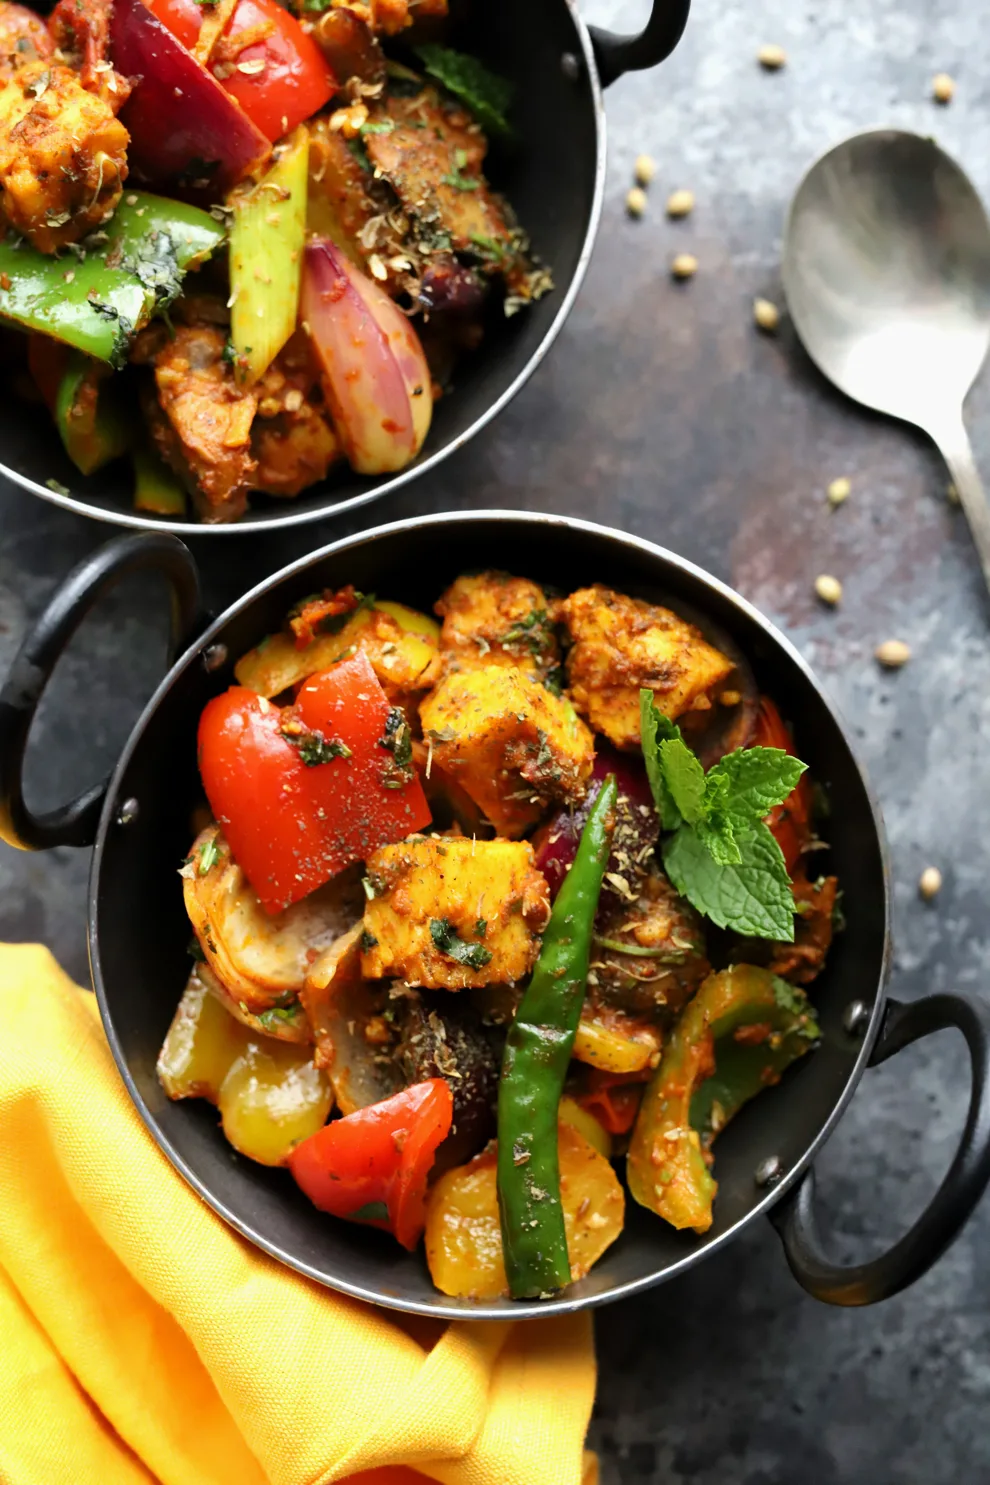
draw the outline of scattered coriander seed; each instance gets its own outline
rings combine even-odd
[[[948,501],[951,505],[957,506],[961,503],[958,490],[954,482],[949,482],[946,488],[946,494]]]
[[[955,83],[952,77],[946,73],[939,73],[934,77],[932,85],[932,94],[935,101],[946,106],[952,99],[955,91]]]
[[[721,692],[718,698],[720,704],[727,707],[733,707],[739,705],[742,699],[741,691],[728,689]]]
[[[626,197],[626,208],[629,215],[638,218],[643,216],[647,206],[647,197],[645,191],[637,185],[629,190]]]
[[[756,298],[753,303],[753,316],[756,326],[762,331],[769,334],[774,333],[778,328],[780,316],[777,306],[772,302],[763,298]]]
[[[671,193],[666,204],[667,215],[672,218],[683,218],[691,213],[695,204],[695,200],[693,192],[687,189],[678,189]]]
[[[830,504],[834,507],[843,503],[849,496],[851,492],[851,481],[845,477],[839,477],[830,482],[827,488],[827,497]]]
[[[939,869],[933,865],[924,869],[920,876],[918,886],[921,897],[926,901],[930,901],[940,892],[943,882],[942,875]]]
[[[698,268],[698,262],[696,256],[686,253],[676,255],[671,264],[671,272],[676,279],[685,280],[694,276]]]
[[[833,607],[839,604],[842,598],[842,585],[833,575],[821,574],[815,580],[814,588],[817,596],[823,603]]]
[[[879,664],[885,668],[892,669],[901,668],[911,657],[911,650],[908,644],[901,640],[891,639],[880,644],[875,651],[875,657]]]
[[[654,160],[648,154],[641,154],[636,157],[634,168],[634,175],[637,185],[644,188],[650,184],[655,174],[656,168]]]
[[[761,67],[769,71],[779,70],[786,65],[787,57],[783,48],[776,44],[765,44],[758,50],[757,59]]]

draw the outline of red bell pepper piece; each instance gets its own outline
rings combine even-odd
[[[231,63],[221,61],[214,75],[272,143],[323,108],[337,89],[337,80],[318,46],[290,12],[274,0],[240,0],[218,42],[217,55],[222,59],[226,43],[235,41],[239,34],[261,32],[258,40],[244,46]],[[199,0],[150,0],[150,10],[189,50],[195,46],[205,15]],[[261,63],[258,70],[241,71],[241,63],[251,69]]]
[[[613,1135],[621,1135],[629,1132],[635,1122],[645,1085],[653,1074],[648,1068],[637,1073],[627,1074],[611,1074],[598,1069],[589,1069],[585,1091],[577,1095],[576,1101],[599,1121],[607,1132]]]
[[[149,180],[159,182],[180,178],[192,185],[200,178],[217,190],[226,190],[264,161],[271,152],[269,140],[207,69],[202,66],[141,0],[115,0],[111,20],[111,44],[114,66],[121,74],[138,79],[121,116],[132,137],[128,153],[139,173]]]
[[[315,890],[350,863],[364,860],[379,846],[396,841],[426,826],[432,817],[422,787],[411,766],[401,767],[388,734],[392,709],[365,654],[360,652],[305,682],[291,708],[279,708],[245,687],[233,687],[207,704],[200,721],[198,743],[201,776],[213,813],[222,827],[234,857],[269,912],[276,913]]]
[[[787,800],[774,808],[766,818],[766,822],[782,851],[789,874],[793,876],[796,866],[810,839],[810,820],[812,801],[810,777],[805,773]],[[793,740],[773,701],[761,695],[754,736],[751,745],[779,748],[794,756]]]
[[[390,1231],[404,1247],[412,1251],[424,1231],[427,1184],[437,1148],[451,1130],[454,1101],[445,1078],[434,1078],[410,1087],[388,1099],[331,1122],[301,1142],[290,1155],[288,1165],[299,1186],[321,1211]]]

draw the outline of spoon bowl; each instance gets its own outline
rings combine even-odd
[[[783,280],[790,316],[811,359],[839,389],[863,405],[910,422],[926,430],[942,450],[956,482],[990,587],[990,514],[961,418],[964,400],[990,349],[990,221],[979,196],[961,167],[929,138],[894,130],[878,130],[850,138],[816,161],[800,184],[791,207],[785,233]]]

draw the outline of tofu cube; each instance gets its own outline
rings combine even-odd
[[[492,665],[447,675],[421,705],[420,715],[425,737],[432,741],[435,759],[480,808],[499,834],[515,839],[539,819],[548,801],[576,802],[584,797],[594,758],[593,736],[566,699],[554,695],[540,681],[520,670]]]
[[[595,731],[604,734],[617,747],[634,751],[640,749],[640,688],[652,689],[658,709],[673,721],[691,709],[709,710],[712,694],[733,672],[733,662],[706,641],[698,629],[666,609],[596,585],[573,593],[559,607],[573,643],[567,658],[568,694]]]
[[[521,669],[543,679],[561,663],[553,607],[542,588],[532,581],[496,571],[460,576],[435,604],[435,612],[442,618],[441,647],[445,671],[491,665],[502,665]]]
[[[365,906],[361,972],[368,978],[397,977],[414,986],[452,990],[515,981],[529,974],[539,954],[541,933],[551,913],[546,879],[536,869],[530,843],[504,840],[475,841],[462,837],[420,836],[375,850],[365,866],[370,897]]]

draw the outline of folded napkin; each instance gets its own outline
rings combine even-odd
[[[582,1452],[595,1380],[590,1317],[583,1315],[525,1323],[438,1323],[402,1317],[341,1297],[279,1266],[227,1227],[174,1172],[133,1109],[103,1035],[93,996],[73,985],[41,946],[0,946],[0,1480],[8,1485],[306,1485],[345,1480],[374,1485],[588,1485],[596,1478],[595,1458]]]

